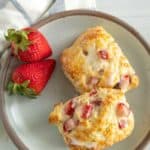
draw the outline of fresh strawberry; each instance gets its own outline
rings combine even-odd
[[[41,60],[48,57],[52,54],[52,50],[50,46],[44,36],[36,29],[29,27],[21,30],[9,29],[7,34],[5,37],[7,41],[11,42],[12,52],[14,55],[18,57],[18,59],[19,59],[24,62],[33,62]]]
[[[28,64],[23,64],[18,67],[13,71],[12,76],[12,81],[10,81],[8,85],[8,89],[11,95],[12,94],[18,94],[27,96],[33,98],[37,96],[44,88],[46,85],[49,79],[50,78],[55,66],[55,60],[51,59],[47,60],[45,60],[37,62],[35,62]]]

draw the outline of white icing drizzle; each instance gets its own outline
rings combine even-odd
[[[72,138],[71,143],[73,145],[84,146],[88,148],[95,148],[97,144],[94,142],[85,142],[78,140],[74,138]]]

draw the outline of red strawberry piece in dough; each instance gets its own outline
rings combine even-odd
[[[65,109],[64,111],[66,112],[64,113],[70,116],[73,116],[75,109],[75,103],[74,105],[73,101],[70,101],[66,104]]]
[[[96,85],[99,81],[100,80],[96,77],[90,77],[88,80],[87,84],[91,86]]]
[[[97,94],[97,90],[95,89],[94,89],[88,94],[91,96],[96,95]]]
[[[100,99],[96,98],[98,99],[92,100],[94,101],[90,102],[96,106],[100,106],[102,104],[102,100],[99,98]]]
[[[19,94],[24,95],[29,97],[33,97],[37,95],[43,90],[47,83],[55,67],[55,60],[51,59],[47,60],[45,60],[37,62],[35,62],[28,64],[23,64],[18,67],[13,71],[12,76],[12,81],[14,82],[10,82],[8,85],[8,90],[13,94]]]
[[[73,118],[69,118],[71,119],[66,120],[63,125],[63,128],[65,132],[67,132],[73,130],[77,125],[77,120],[76,122]]]
[[[89,118],[92,114],[92,111],[94,107],[93,108],[93,104],[85,104],[82,108],[82,113],[81,117],[85,119]]]
[[[105,60],[109,59],[109,55],[107,51],[105,50],[100,50],[100,52],[99,50],[97,54],[100,59],[104,59]]]
[[[21,30],[9,29],[8,30],[8,34],[9,35],[5,36],[7,40],[11,42],[12,51],[14,55],[18,57],[21,61],[28,62],[33,62],[41,60],[48,57],[52,54],[52,50],[50,45],[48,43],[44,36],[36,29],[29,27],[30,28],[25,28]]]
[[[116,112],[118,117],[128,117],[130,113],[130,109],[123,103],[118,103],[120,104],[117,104]]]
[[[120,121],[119,119],[118,126],[121,130],[122,129],[125,128],[127,124],[127,120],[121,119]]]
[[[119,85],[120,88],[124,90],[127,89],[131,81],[131,79],[129,75],[123,75],[121,78]]]

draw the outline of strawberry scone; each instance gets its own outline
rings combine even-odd
[[[75,87],[80,93],[88,92],[89,91],[95,87],[112,88],[120,89],[124,92],[129,91],[127,90],[135,88],[138,86],[139,80],[133,68],[130,64],[127,58],[123,53],[121,49],[114,39],[110,34],[105,31],[103,27],[98,26],[96,27],[88,29],[88,30],[84,33],[80,35],[70,48],[65,49],[62,53],[61,58],[62,67],[66,76],[68,77]]]
[[[88,93],[88,92],[80,96],[71,99],[64,103],[60,102],[59,104],[55,105],[53,112],[51,112],[49,118],[49,122],[57,125],[61,134],[64,138],[65,141],[71,150],[100,150],[110,146],[124,139],[130,135],[134,127],[134,119],[133,114],[130,108],[122,91],[114,89],[103,89],[99,88],[101,89],[95,90],[95,89]]]

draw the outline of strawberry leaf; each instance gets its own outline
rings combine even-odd
[[[7,34],[6,36],[5,34],[5,39],[10,42],[13,43],[14,51],[15,54],[18,54],[18,50],[24,51],[27,50],[28,46],[32,44],[32,43],[28,38],[28,34],[31,32],[27,31],[19,30],[12,29],[8,29]]]
[[[15,94],[15,95],[19,95],[26,96],[30,98],[36,98],[37,94],[34,89],[32,89],[28,87],[30,82],[31,81],[27,80],[22,83],[20,84],[15,83],[11,81],[9,82],[7,86],[7,90],[8,90],[10,95]]]

